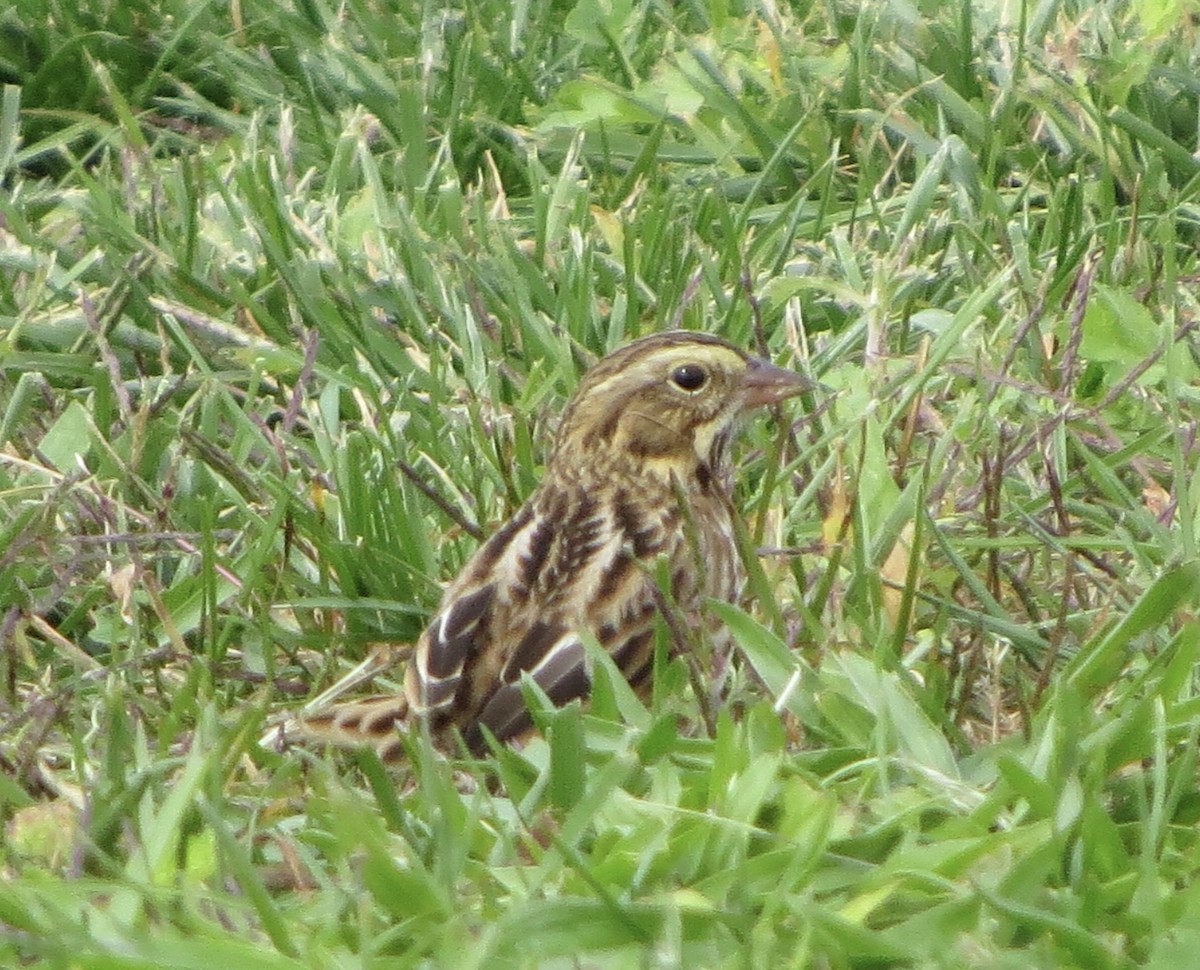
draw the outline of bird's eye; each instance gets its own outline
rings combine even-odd
[[[676,386],[685,391],[692,392],[699,390],[706,383],[708,376],[707,371],[699,364],[685,364],[676,368],[671,374],[671,380]]]

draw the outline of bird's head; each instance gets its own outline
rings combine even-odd
[[[708,334],[672,330],[634,341],[600,361],[583,379],[562,420],[551,462],[561,469],[572,464],[594,462],[599,455],[625,456],[640,468],[669,479],[673,474],[687,482],[697,473],[723,475],[728,445],[739,416],[747,409],[781,401],[815,386],[806,377],[749,355],[728,342]]]

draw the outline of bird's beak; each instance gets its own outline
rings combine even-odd
[[[785,399],[821,387],[816,382],[796,372],[782,368],[761,359],[752,357],[742,383],[742,395],[746,407],[757,407],[776,403]]]

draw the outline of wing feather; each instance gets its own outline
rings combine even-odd
[[[665,607],[683,617],[699,617],[702,595],[728,596],[737,569],[702,537],[690,538],[674,493],[665,496],[618,485],[604,504],[583,485],[539,491],[478,551],[451,587],[419,642],[405,678],[409,707],[438,733],[458,728],[472,751],[482,751],[484,727],[501,741],[520,736],[533,727],[520,686],[522,675],[530,675],[557,706],[589,694],[591,683],[581,632],[595,636],[635,687],[644,687],[651,673],[658,612]],[[363,708],[329,728],[348,727],[378,739],[393,732],[398,719],[395,710]],[[655,576],[666,575],[671,586],[664,597],[657,588]]]

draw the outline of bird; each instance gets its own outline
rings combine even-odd
[[[746,580],[735,537],[730,448],[742,414],[816,388],[811,379],[752,355],[723,338],[698,331],[671,330],[636,339],[606,356],[585,374],[561,418],[539,485],[517,511],[481,544],[449,587],[407,661],[403,692],[338,703],[290,721],[278,732],[287,738],[375,748],[386,762],[402,758],[401,729],[423,721],[442,750],[485,754],[488,734],[498,742],[520,740],[534,729],[521,682],[530,677],[556,707],[589,696],[591,684],[587,639],[605,649],[632,687],[645,693],[652,678],[656,624],[666,621],[676,650],[708,632],[718,638],[724,633],[704,609],[705,598],[738,603]]]

